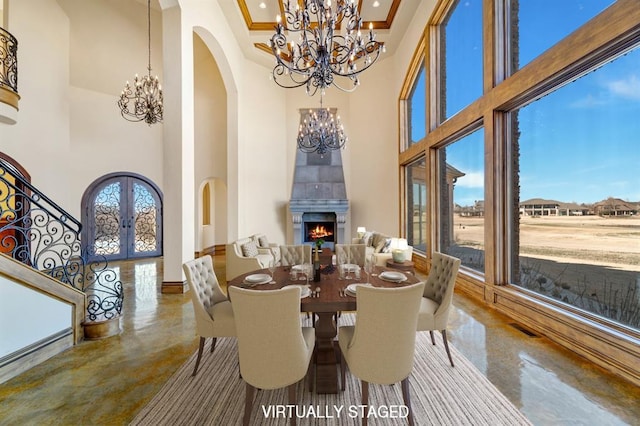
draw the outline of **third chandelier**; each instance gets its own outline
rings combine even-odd
[[[306,153],[311,153],[315,152],[322,156],[329,151],[339,149],[343,147],[348,139],[345,135],[339,116],[334,118],[334,114],[327,108],[322,108],[322,95],[320,101],[320,108],[316,110],[309,110],[299,128],[297,141],[299,150]]]

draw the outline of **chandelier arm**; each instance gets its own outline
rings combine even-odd
[[[333,73],[339,76],[344,77],[354,76],[359,74],[371,67],[377,60],[380,54],[380,48],[371,47],[373,53],[373,57],[368,57],[371,55],[364,50],[355,56],[354,60],[349,64],[356,66],[362,61],[364,61],[364,65],[362,67],[353,69],[351,67],[349,72],[345,72],[341,71],[339,67],[333,67]],[[343,59],[338,63],[342,65],[349,62],[349,58]]]

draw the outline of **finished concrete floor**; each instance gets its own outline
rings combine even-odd
[[[165,382],[197,348],[192,305],[188,294],[167,295],[159,293],[162,275],[162,258],[115,263],[124,286],[125,294],[121,335],[95,341],[85,341],[73,348],[0,385],[0,425],[126,425],[160,389]],[[543,337],[531,337],[511,325],[513,321],[460,294],[456,294],[454,300],[456,308],[450,319],[448,333],[450,342],[471,361],[536,425],[640,425],[640,388],[621,380]],[[214,256],[214,265],[220,281],[224,282],[224,256]],[[211,361],[204,352],[203,362]]]

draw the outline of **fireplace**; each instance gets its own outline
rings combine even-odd
[[[346,190],[340,150],[332,151],[322,156],[316,153],[305,153],[298,150],[296,154],[296,163],[293,180],[293,185],[289,208],[291,214],[293,237],[293,244],[312,244],[317,238],[322,238],[325,242],[323,246],[333,250],[336,243],[344,244],[349,241],[346,229],[346,216],[349,209],[349,202],[346,197]]]
[[[321,238],[326,243],[331,243],[335,242],[336,224],[336,217],[335,213],[303,213],[302,218],[303,225],[301,228],[303,231],[303,243],[313,242]],[[333,244],[329,244],[330,247]]]

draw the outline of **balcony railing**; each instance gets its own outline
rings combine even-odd
[[[18,41],[12,34],[0,27],[0,102],[10,105],[17,110],[18,108],[18,102],[20,97],[18,93],[18,78],[17,55]]]

